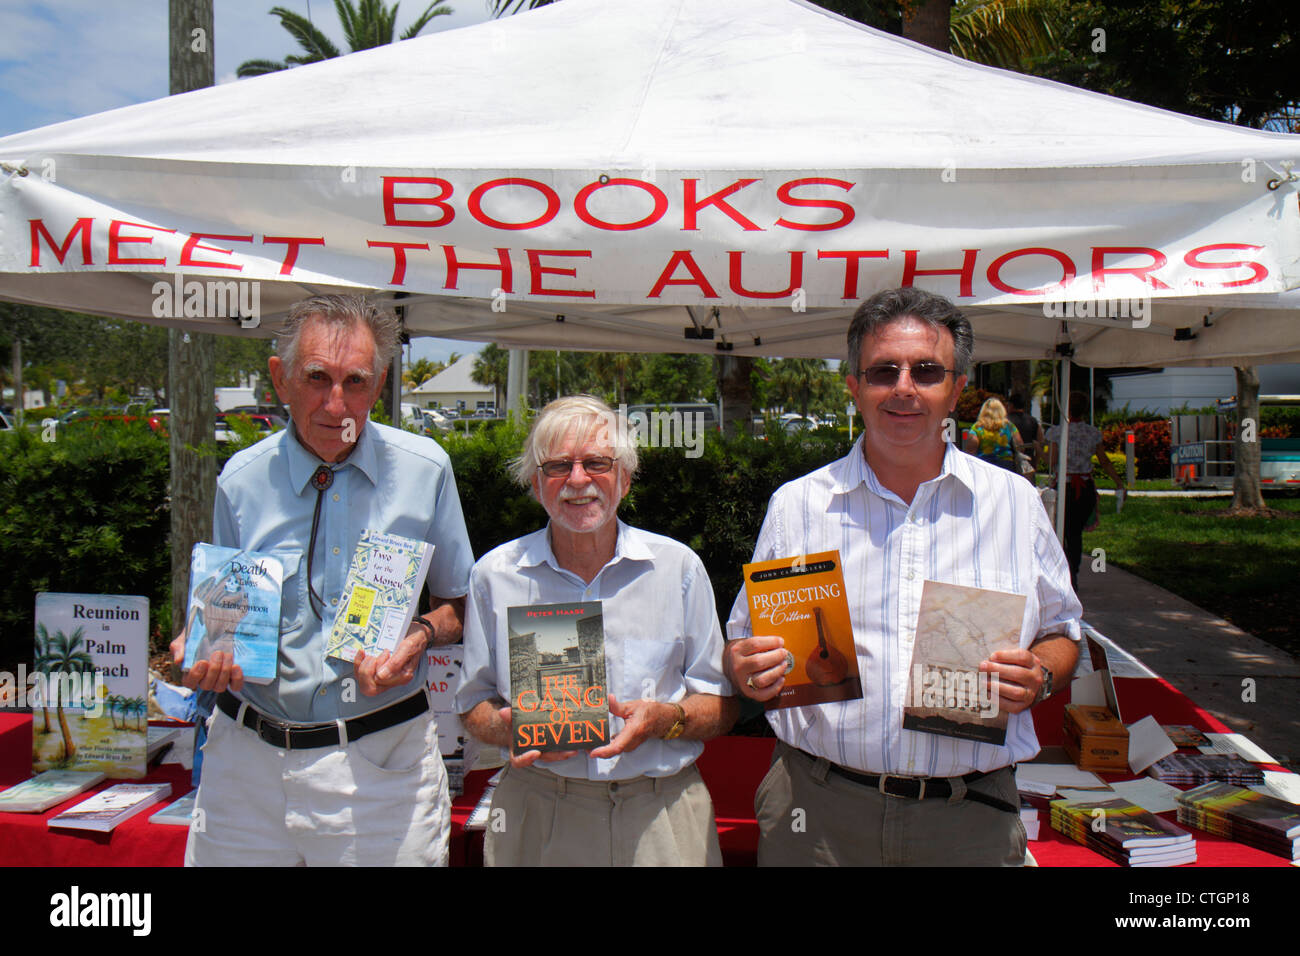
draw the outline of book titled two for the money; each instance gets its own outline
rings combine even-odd
[[[516,755],[534,750],[543,752],[588,751],[609,743],[609,729],[602,604],[598,601],[508,607],[507,616],[511,690],[512,750]]]
[[[839,551],[831,551],[748,564],[742,566],[753,635],[782,637],[786,652],[786,681],[777,697],[765,703],[768,710],[863,698],[863,693]]]
[[[327,656],[351,662],[361,650],[369,657],[395,651],[411,626],[434,549],[431,543],[364,529],[352,559],[327,647]]]

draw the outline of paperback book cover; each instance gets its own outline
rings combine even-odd
[[[184,668],[189,671],[198,661],[206,660],[219,651],[232,654],[246,681],[255,684],[268,684],[277,677],[283,566],[278,559],[268,554],[197,542],[192,550],[186,648]]]
[[[903,713],[904,729],[1004,745],[1009,715],[1000,709],[997,676],[979,671],[979,664],[997,650],[1017,649],[1026,602],[1024,595],[925,580],[923,587]]]
[[[1188,748],[1206,746],[1210,746],[1210,741],[1201,730],[1193,725],[1162,725],[1162,728],[1170,738],[1171,742],[1178,748]]]
[[[863,694],[839,551],[830,551],[743,565],[744,582],[754,635],[779,635],[784,641],[787,657],[785,682],[779,695],[765,704],[768,710],[861,698]]]
[[[150,815],[149,822],[157,824],[183,826],[187,827],[191,825],[196,807],[197,789],[191,792]]]
[[[352,559],[339,608],[335,617],[327,651],[328,656],[351,662],[361,649],[370,657],[393,650],[405,635],[415,614],[420,592],[426,577],[434,545],[396,535],[364,530]]]
[[[171,792],[171,785],[167,783],[149,784],[118,784],[102,791],[70,809],[51,818],[48,822],[48,827],[82,829],[104,832],[111,831],[123,822],[155,804],[167,799]]]
[[[1114,861],[1127,866],[1160,866],[1179,865],[1195,861],[1195,843],[1191,835],[1179,827],[1122,798],[1104,800],[1052,801],[1049,821],[1052,828]]]
[[[149,600],[141,596],[53,593],[39,593],[35,603],[35,657],[30,698],[33,714],[32,770],[35,774],[51,769],[101,771],[111,778],[137,779],[146,775],[146,720],[148,697],[148,662]]]
[[[42,812],[87,790],[104,780],[106,776],[102,771],[75,771],[49,770],[0,792],[0,812]]]
[[[1300,808],[1266,794],[1220,782],[1210,782],[1181,794],[1176,798],[1179,805],[1179,821],[1294,860],[1300,852]]]
[[[599,601],[508,607],[507,617],[511,683],[512,751],[517,754],[531,750],[548,751],[592,750],[609,742],[609,718],[605,664],[602,605]]]

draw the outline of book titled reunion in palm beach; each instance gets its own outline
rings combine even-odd
[[[198,542],[192,550],[185,664],[186,671],[219,651],[232,654],[246,681],[255,684],[269,684],[277,675],[283,568],[281,562],[272,555]]]
[[[432,544],[396,535],[364,530],[352,559],[327,648],[327,656],[351,662],[361,650],[368,656],[394,651],[410,627],[434,549]]]
[[[35,604],[35,656],[29,696],[33,713],[32,769],[35,774],[51,769],[102,772],[111,778],[140,778],[146,774],[149,606],[147,597],[97,594],[38,593]]]
[[[607,697],[602,604],[598,601],[509,607],[507,617],[511,682],[512,750],[516,755],[532,750],[556,752],[594,749],[609,743],[609,715]]]

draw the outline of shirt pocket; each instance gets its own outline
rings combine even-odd
[[[683,684],[684,654],[684,642],[679,636],[659,639],[626,638],[624,645],[624,662],[621,682],[622,700],[642,699],[663,700],[671,698]]]
[[[279,560],[283,569],[280,615],[280,637],[282,647],[291,638],[297,635],[305,627],[308,604],[307,581],[304,553],[301,549],[273,549],[267,553]]]

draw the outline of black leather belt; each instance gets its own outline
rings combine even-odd
[[[265,742],[281,749],[308,749],[340,745],[340,735],[337,723],[294,724],[265,716],[250,705],[245,709],[242,724],[254,732]],[[430,708],[427,694],[418,693],[374,712],[345,720],[344,725],[346,736],[349,743],[367,735],[405,722],[426,712]],[[220,710],[233,720],[237,720],[243,702],[227,690],[219,696],[217,703]]]
[[[829,771],[856,784],[869,787],[889,796],[918,799],[939,798],[950,798],[952,794],[951,778],[939,777],[916,777],[866,774],[849,769],[828,761]],[[1019,807],[983,792],[967,789],[963,798],[987,805],[1006,812],[1019,813]],[[960,779],[968,785],[998,771],[982,772],[975,771],[962,775]],[[799,752],[815,762],[818,758],[801,750]]]

